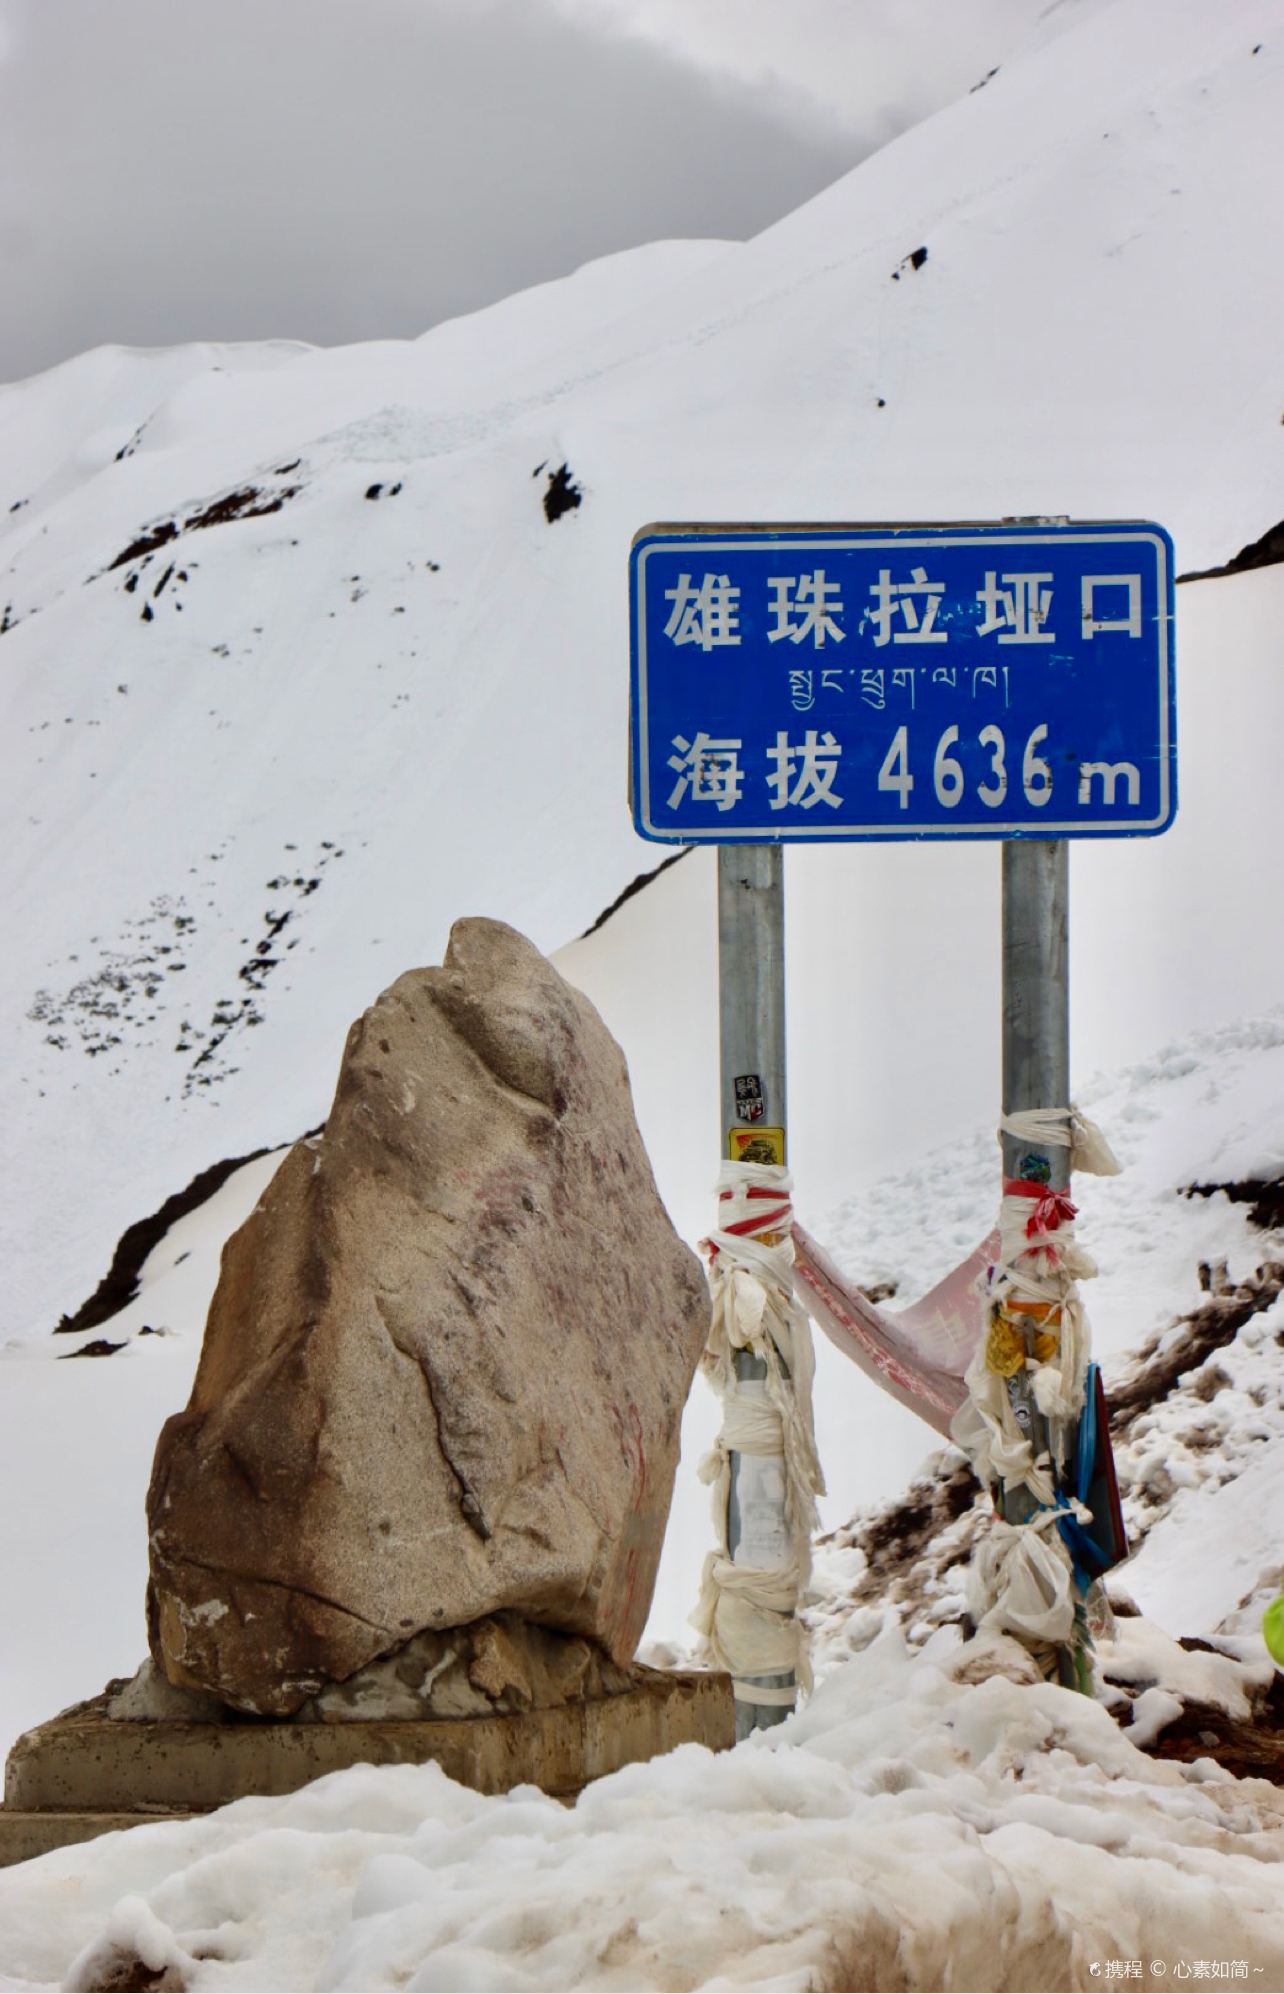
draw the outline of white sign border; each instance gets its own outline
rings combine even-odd
[[[1152,528],[1104,527],[1096,531],[1018,529],[1007,531],[908,528],[869,535],[842,528],[801,527],[796,534],[783,526],[718,530],[722,538],[702,538],[699,526],[643,527],[635,537],[638,609],[638,817],[651,841],[669,844],[715,843],[894,842],[958,839],[974,842],[1021,838],[1095,837],[1161,834],[1175,819],[1175,805],[1171,794],[1172,736],[1171,695],[1171,617],[1166,613],[1170,587],[1168,539]],[[719,836],[715,827],[693,838],[690,829],[658,828],[652,818],[647,753],[646,565],[651,555],[681,541],[692,543],[703,555],[737,551],[769,541],[798,552],[865,550],[923,551],[941,547],[1028,547],[1084,544],[1107,547],[1141,543],[1154,547],[1158,553],[1160,720],[1160,809],[1153,819],[1091,824],[1080,818],[1070,823],[950,823],[896,831],[885,826],[820,825],[800,831],[786,830],[779,824],[734,828]]]

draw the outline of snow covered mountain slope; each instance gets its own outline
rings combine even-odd
[[[1284,13],[1278,1],[1120,0],[888,147],[815,202],[746,246],[662,245],[621,257],[406,344],[95,353],[0,396],[0,445],[8,492],[0,553],[6,897],[3,1008],[12,1052],[0,1102],[14,1165],[2,1188],[6,1339],[42,1332],[91,1289],[121,1230],[211,1162],[290,1137],[320,1117],[345,1024],[409,961],[438,959],[449,920],[463,911],[508,917],[547,947],[569,940],[655,855],[632,835],[622,798],[626,693],[625,555],[632,531],[651,517],[950,517],[1033,511],[1156,516],[1173,530],[1183,568],[1217,565],[1273,524],[1280,510],[1274,340],[1284,279],[1260,241],[1260,197],[1276,157]]]

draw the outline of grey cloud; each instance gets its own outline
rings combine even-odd
[[[324,343],[416,334],[432,323],[569,269],[593,256],[662,236],[748,236],[854,165],[862,147],[819,118],[812,129],[764,89],[713,78],[661,49],[568,19],[539,0],[111,0],[10,0],[0,11],[0,378],[17,378],[100,342],[153,345],[194,338],[296,337]]]

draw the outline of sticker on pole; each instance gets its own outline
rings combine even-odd
[[[761,1077],[756,1074],[734,1076],[733,1085],[737,1121],[749,1123],[761,1122],[764,1118],[765,1104]]]
[[[785,1132],[781,1127],[760,1127],[751,1129],[736,1126],[727,1132],[728,1157],[732,1161],[770,1165],[785,1165]]]
[[[950,526],[650,526],[636,535],[631,556],[631,795],[635,826],[646,839],[687,843],[835,839],[1155,836],[1172,823],[1176,807],[1172,546],[1165,530],[1145,521],[1103,524],[1035,521]]]

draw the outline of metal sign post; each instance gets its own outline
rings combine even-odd
[[[1065,840],[1037,841],[1013,840],[1002,851],[1002,1114],[1069,1103],[1068,919],[1068,844]],[[1002,1167],[1004,1180],[1043,1181],[1055,1190],[1065,1190],[1069,1182],[1069,1149],[1061,1145],[1020,1140],[1005,1131],[1002,1137]],[[1049,1424],[1035,1404],[1028,1370],[1023,1368],[1006,1381],[1013,1413],[1035,1456],[1052,1452]],[[1003,1489],[1002,1508],[1006,1521],[1022,1524],[1039,1508],[1028,1487],[1017,1486]],[[1058,1660],[1061,1677],[1073,1687],[1073,1660],[1068,1654]],[[1026,1357],[1033,1356],[1033,1320],[1026,1319]]]
[[[1002,854],[1002,1102],[1004,1114],[1069,1102],[1068,924],[1068,846],[1066,841],[1018,841],[1005,844]],[[1003,1137],[1004,1174],[1012,1179],[1027,1174],[1020,1166],[1033,1151],[1054,1189],[1066,1189],[1069,1177],[1068,1148],[1022,1142],[1005,1133]]]
[[[718,895],[721,1115],[728,1159],[785,1163],[786,1095],[783,848],[779,845],[736,845],[719,850]]]
[[[723,846],[718,855],[718,897],[721,1117],[728,1160],[785,1163],[787,1116],[784,959],[783,851],[780,845]],[[731,1450],[726,1542],[733,1564],[780,1563],[788,1544],[782,1477],[750,1456]],[[755,1702],[736,1696],[737,1739],[785,1720],[791,1705]],[[766,1379],[766,1361],[743,1349],[735,1354],[735,1376],[742,1387]],[[796,1689],[793,1672],[742,1679],[770,1690]]]

